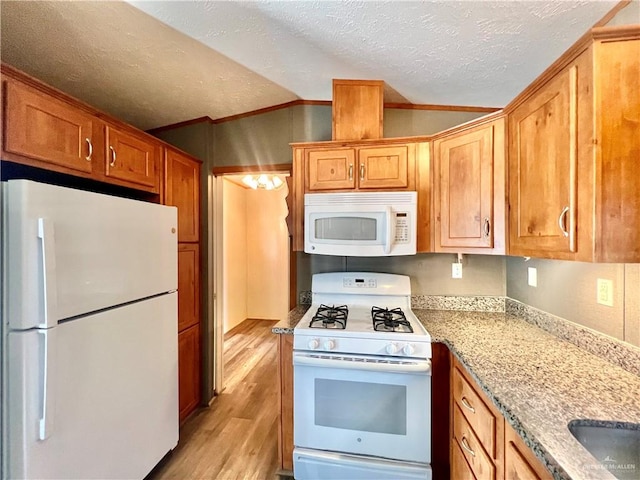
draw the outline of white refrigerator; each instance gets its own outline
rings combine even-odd
[[[2,181],[2,478],[108,479],[143,478],[178,442],[177,280],[177,215],[176,208],[23,180]]]

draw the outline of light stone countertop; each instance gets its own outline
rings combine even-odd
[[[413,311],[430,333],[433,341],[446,344],[486,394],[556,479],[615,479],[573,437],[567,427],[569,421],[579,419],[635,423],[640,424],[640,377],[547,332],[515,316],[504,313],[427,310],[413,308]],[[287,318],[273,328],[274,333],[289,334],[310,306],[302,304],[290,312]],[[635,468],[640,479],[640,464]]]

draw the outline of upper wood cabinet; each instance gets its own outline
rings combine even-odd
[[[445,252],[505,254],[505,189],[506,185],[505,170],[505,123],[503,117],[475,127],[451,133],[434,141],[434,215],[435,251]]]
[[[410,170],[408,154],[408,146],[386,146],[382,147],[375,147],[363,148],[358,151],[359,163],[359,188],[362,189],[403,189],[408,188],[410,183],[409,174]],[[415,175],[412,167],[410,172]]]
[[[333,79],[332,121],[332,140],[349,140],[378,139],[383,137],[384,82],[379,80],[351,80]]]
[[[95,120],[92,116],[67,103],[46,95],[30,87],[14,81],[5,81],[5,133],[3,149],[6,153],[14,154],[49,163],[74,171],[90,173],[94,170],[95,162],[102,158],[94,148],[93,131]]]
[[[201,162],[168,148],[165,151],[165,204],[177,206],[178,210],[178,242],[198,242],[200,235],[200,176]]]
[[[608,262],[640,262],[640,90],[638,83],[640,72],[640,26],[593,29],[587,43],[577,47],[554,65],[508,107],[509,165],[509,254],[572,260]]]
[[[129,132],[120,130],[110,125],[105,125],[105,155],[106,159],[105,172],[107,176],[151,188],[155,191],[160,192],[161,150],[160,144]]]
[[[136,129],[116,120],[65,94],[46,85],[7,65],[1,64],[4,107],[3,111],[2,160],[8,161],[155,194],[161,193],[162,167],[161,160],[162,142]]]
[[[306,151],[308,172],[306,184],[306,190],[310,192],[333,190],[364,189],[381,190],[381,189],[410,190],[415,189],[415,145],[389,145],[370,147],[361,147],[326,149],[310,149]]]
[[[356,188],[356,182],[354,173],[356,168],[355,155],[355,149],[351,148],[347,149],[311,150],[308,153],[308,190],[313,191],[351,189]]]

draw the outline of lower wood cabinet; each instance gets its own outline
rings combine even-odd
[[[510,425],[505,422],[505,479],[512,480],[552,480],[552,476],[524,443],[518,434]]]
[[[201,384],[200,345],[200,325],[197,324],[179,333],[178,338],[179,391],[179,417],[180,421],[184,420],[197,406],[200,401]]]
[[[502,415],[476,384],[459,361],[452,357],[451,364],[451,420],[450,451],[451,479],[496,480],[550,480],[552,476],[512,427],[507,423]],[[446,478],[439,476],[434,474],[434,478]],[[433,444],[439,440],[434,438]]]
[[[279,461],[281,469],[287,471],[293,471],[293,369],[293,335],[289,335],[281,334],[279,340],[279,370],[280,404],[279,445]]]
[[[458,361],[452,363],[451,382],[452,395],[451,408],[453,423],[451,444],[452,448],[459,447],[466,461],[476,478],[481,479],[495,480],[503,478],[504,420],[501,414],[484,394],[475,387],[473,381]]]

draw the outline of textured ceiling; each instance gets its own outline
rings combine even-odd
[[[2,60],[136,126],[146,129],[203,116],[219,118],[297,99],[331,100],[331,78],[382,79],[388,86],[385,100],[423,104],[504,106],[600,18],[616,4],[618,0],[514,1],[276,1],[96,2],[17,2],[4,0],[0,3]]]

